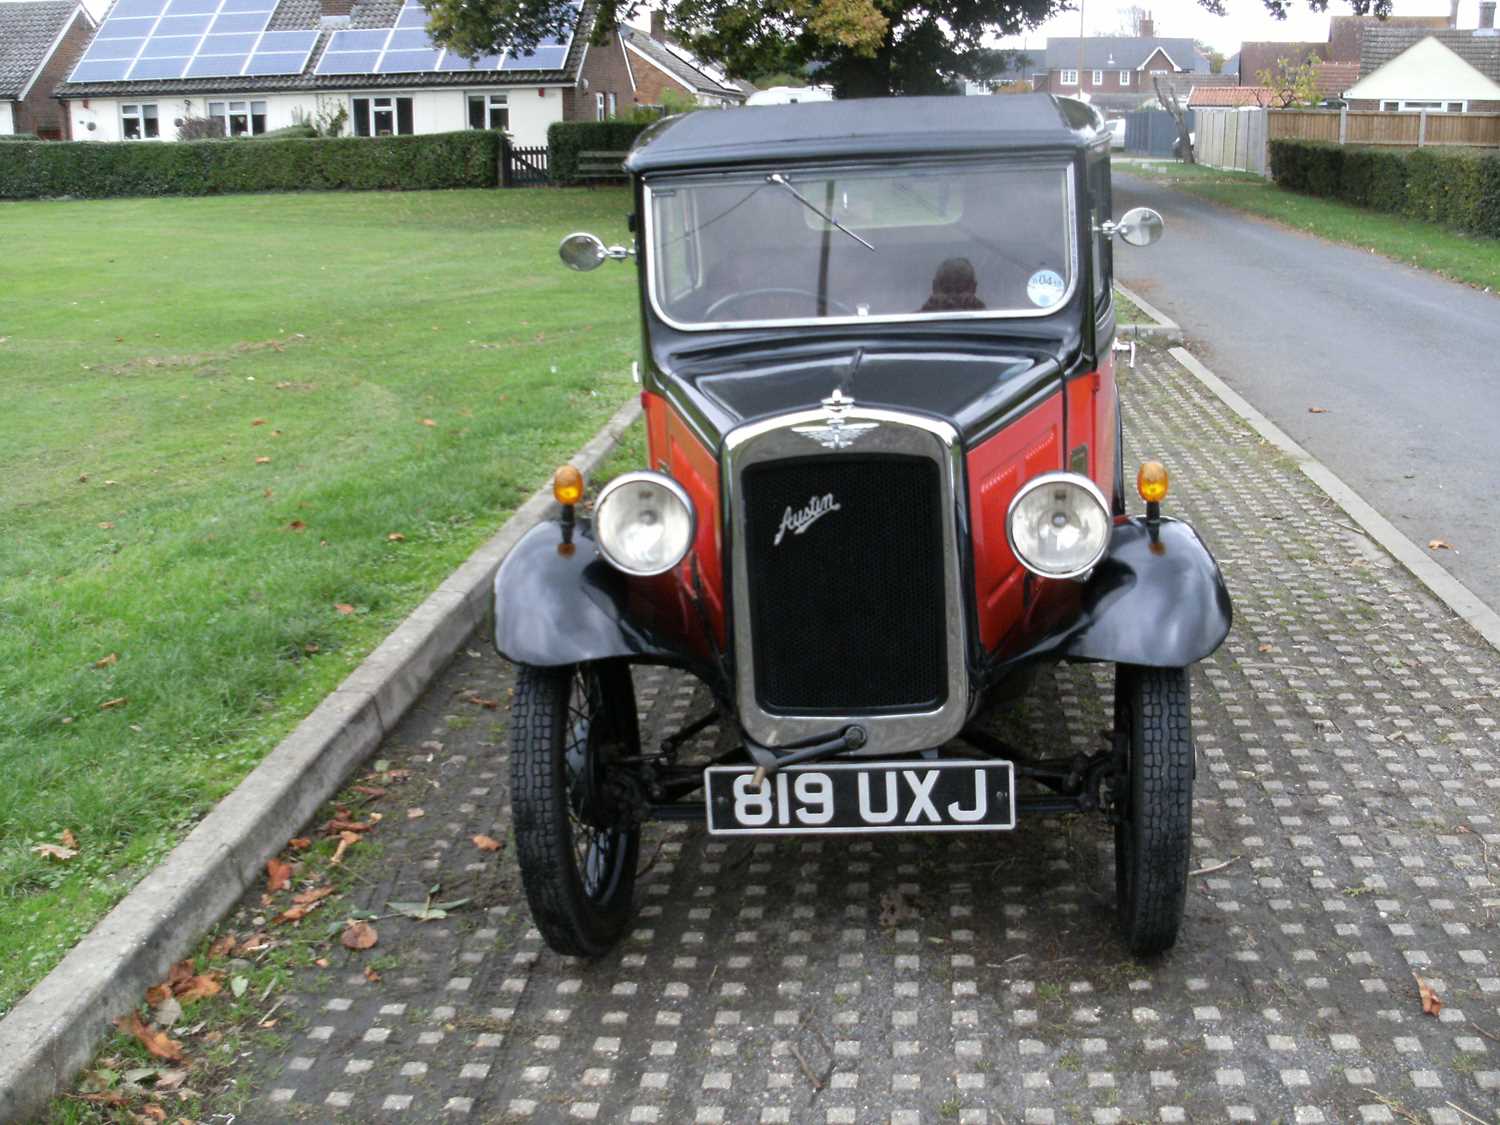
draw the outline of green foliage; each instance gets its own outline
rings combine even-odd
[[[219,139],[226,137],[225,127],[223,119],[214,117],[197,117],[189,115],[179,120],[176,135],[178,141],[189,141]]]
[[[294,138],[315,138],[319,136],[316,127],[310,124],[301,123],[287,126],[261,134],[243,138],[259,141]]]
[[[442,134],[377,138],[263,139],[254,145],[221,140],[186,143],[42,143],[9,147],[0,158],[0,198],[24,198],[192,195],[305,190],[403,190],[495,186],[498,180],[500,134],[488,131],[466,131]]]
[[[1275,105],[1282,108],[1315,105],[1321,97],[1317,84],[1317,68],[1321,60],[1312,52],[1299,65],[1287,58],[1278,59],[1274,68],[1256,71],[1256,82],[1270,90]]]
[[[35,133],[15,133],[13,134],[0,134],[0,142],[18,142],[37,141],[40,139]]]
[[[636,138],[650,124],[632,120],[617,119],[603,122],[556,122],[548,128],[548,169],[550,179],[556,184],[579,182],[578,153],[586,151],[624,152],[632,146]]]
[[[1271,171],[1277,184],[1291,190],[1343,201],[1376,210],[1415,218],[1471,233],[1500,238],[1500,154],[1477,150],[1425,148],[1411,150],[1348,147],[1316,142],[1274,140],[1270,143]]]

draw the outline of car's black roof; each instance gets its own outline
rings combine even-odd
[[[1096,141],[1104,120],[1094,110],[1074,100],[1045,94],[976,96],[878,98],[698,111],[665,120],[642,133],[625,162],[633,173],[795,160],[993,152],[1003,150],[1080,149]]]

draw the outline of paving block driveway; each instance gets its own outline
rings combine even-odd
[[[1235,631],[1195,676],[1198,762],[1194,867],[1183,936],[1172,954],[1150,965],[1124,958],[1113,936],[1111,841],[1097,819],[1032,820],[1008,835],[716,842],[694,826],[656,828],[644,848],[637,923],[619,951],[593,964],[549,952],[531,926],[510,850],[486,857],[467,842],[475,832],[505,838],[508,820],[504,715],[464,704],[465,692],[504,697],[509,671],[479,639],[461,655],[379,756],[415,770],[427,816],[407,822],[393,809],[382,827],[385,863],[357,899],[376,912],[435,883],[476,903],[444,922],[384,921],[371,954],[345,954],[286,1001],[286,1050],[243,1060],[252,1121],[966,1122],[1257,1121],[1495,1121],[1500,1089],[1500,660],[1346,521],[1346,517],[1164,355],[1143,352],[1137,370],[1123,372],[1129,453],[1163,457],[1174,473],[1168,511],[1193,521],[1218,555],[1236,601]],[[1109,720],[1110,670],[1067,666],[1042,678],[1011,730],[1039,747],[1092,749]],[[667,674],[637,673],[643,711],[658,737],[703,707],[691,684]],[[1439,1016],[1423,1014],[1415,973],[1444,999]],[[370,955],[381,955],[378,986],[360,973]]]

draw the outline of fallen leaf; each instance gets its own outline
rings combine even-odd
[[[1438,1016],[1444,1003],[1428,983],[1414,973],[1413,975],[1418,987],[1423,1012],[1434,1017]]]
[[[142,1115],[151,1120],[162,1122],[166,1120],[166,1112],[161,1106],[154,1104],[148,1104],[143,1107],[141,1111]]]
[[[259,465],[262,464],[267,464],[271,462],[271,458],[268,456],[259,456],[255,458],[255,464]]]
[[[30,849],[33,853],[46,858],[64,862],[74,858],[77,854],[76,850],[65,847],[61,845],[49,843],[44,843],[34,846]]]
[[[359,834],[351,831],[340,832],[339,841],[334,854],[329,861],[330,865],[340,865],[344,854],[348,847],[358,842],[361,838]]]
[[[184,1004],[216,995],[222,990],[219,981],[220,974],[210,973],[192,976],[181,988],[174,988],[177,1000]]]
[[[147,1004],[154,1008],[159,1006],[172,996],[172,992],[170,986],[166,984],[160,984],[146,988],[145,999]]]
[[[297,850],[305,850],[311,846],[312,842],[310,838],[306,837],[296,837],[288,840],[288,846]]]
[[[374,819],[374,813],[368,821],[354,821],[343,815],[333,817],[323,825],[323,831],[330,836],[336,832],[353,832],[357,833],[369,831],[373,827]],[[343,813],[347,810],[339,810]]]
[[[405,540],[405,536],[399,532],[392,532],[387,535],[388,541],[395,542],[401,542]]]
[[[1314,414],[1328,413],[1326,408],[1315,406],[1308,407],[1308,412]]]
[[[1267,643],[1263,643],[1258,646],[1258,651],[1262,653],[1268,653],[1274,651],[1274,645]]]
[[[386,790],[377,786],[361,785],[353,785],[352,790],[372,799],[377,799],[386,795]]]
[[[320,651],[320,646],[313,642],[308,642],[303,645],[304,652],[310,655],[315,654]]]
[[[333,893],[334,889],[332,885],[327,885],[301,892],[293,896],[293,902],[299,905],[307,905],[317,902]]]
[[[274,894],[289,887],[292,872],[292,865],[277,858],[273,858],[267,861],[267,893]]]
[[[1449,550],[1454,550],[1452,544],[1440,538],[1434,538],[1428,542],[1428,548],[1434,550],[1446,549]]]
[[[69,829],[65,829],[59,838],[61,844],[66,848],[77,849],[77,840],[73,832]]]
[[[230,988],[233,995],[236,999],[242,998],[248,989],[249,983],[248,978],[241,976],[236,976],[230,979]]]
[[[113,709],[125,705],[128,701],[128,697],[117,697],[108,700],[100,704],[100,710]]]
[[[93,1093],[77,1095],[78,1100],[94,1104],[115,1107],[126,1105],[130,1099],[123,1093],[116,1091],[105,1091]]]
[[[428,427],[434,427],[438,424],[433,420],[429,418],[425,418],[421,420],[421,424]]]
[[[299,519],[290,522],[288,525],[289,530],[296,531],[300,531],[305,530],[306,526],[305,522]]]
[[[330,965],[330,961],[326,958],[316,958],[313,963],[320,968],[328,968]]]
[[[382,979],[380,974],[370,966],[366,966],[364,970],[364,975],[367,980],[372,983],[379,983]]]
[[[152,1013],[153,1023],[160,1028],[167,1029],[171,1028],[183,1015],[181,1001],[174,996],[167,996],[160,1003],[153,1006]]]
[[[272,924],[289,924],[299,921],[316,908],[316,904],[310,905],[297,905],[289,908],[276,916],[272,920]]]
[[[483,697],[472,691],[464,695],[464,701],[488,709],[497,709],[499,701],[496,699],[491,699]]]
[[[226,933],[214,941],[210,947],[207,954],[210,959],[216,960],[227,956],[233,952],[237,942],[236,935],[232,933]]]
[[[114,1020],[115,1026],[128,1035],[133,1037],[154,1057],[174,1062],[184,1061],[182,1045],[171,1039],[165,1031],[155,1030],[144,1024],[136,1010]]]
[[[113,652],[107,655],[94,662],[94,667],[100,669],[112,666],[116,664],[118,660],[118,654]]]
[[[374,927],[364,921],[356,921],[350,923],[344,930],[340,940],[342,945],[351,950],[365,950],[374,946],[378,940],[378,934]]]
[[[270,935],[259,932],[248,936],[236,949],[236,954],[241,956],[267,949],[273,944]]]
[[[426,903],[406,902],[389,902],[388,906],[394,911],[406,917],[419,921],[445,920],[449,912],[467,905],[471,901],[470,897],[462,899],[434,903],[430,898]]]
[[[355,606],[344,603],[335,603],[334,607],[339,614],[346,616],[355,613]]]
[[[266,424],[266,420],[262,418],[256,418],[250,423],[251,427],[257,427]]]
[[[481,834],[477,834],[472,837],[472,841],[481,851],[494,852],[500,850],[502,846],[501,842],[487,835]]]
[[[425,816],[425,810],[421,808],[414,808],[407,808],[406,815],[408,820],[418,819]]]
[[[158,1070],[156,1081],[153,1088],[158,1091],[172,1091],[180,1087],[187,1077],[187,1071],[179,1069]]]

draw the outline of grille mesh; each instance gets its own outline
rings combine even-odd
[[[856,712],[935,709],[946,701],[945,612],[941,491],[938,467],[929,459],[895,455],[832,455],[767,462],[747,467],[742,480],[756,693],[760,707],[771,712]],[[839,505],[775,540],[787,513],[815,512],[829,495]]]

